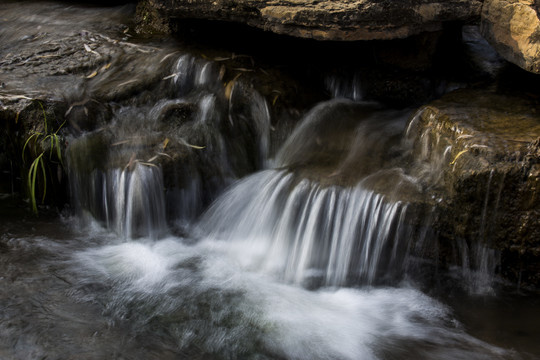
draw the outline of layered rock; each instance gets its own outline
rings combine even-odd
[[[418,176],[431,183],[431,190],[440,210],[436,224],[443,238],[448,240],[447,246],[454,246],[457,239],[464,239],[471,245],[478,242],[502,251],[501,269],[506,277],[530,284],[539,284],[540,234],[540,154],[539,150],[540,134],[540,115],[537,111],[538,105],[537,101],[481,91],[464,90],[454,92],[422,108],[411,122],[407,133],[414,142],[414,157],[419,161],[415,170]]]
[[[482,32],[484,36],[505,59],[515,64],[528,71],[535,73],[540,73],[540,21],[538,13],[538,7],[533,0],[485,0],[482,10]]]
[[[346,41],[403,38],[423,32],[440,30],[445,22],[465,22],[478,19],[481,7],[481,1],[452,0],[448,1],[401,1],[383,0],[373,1],[357,0],[337,1],[327,0],[323,1],[303,0],[286,1],[276,0],[243,0],[239,1],[219,0],[174,1],[170,0],[144,0],[139,2],[138,11],[140,22],[158,31],[166,31],[168,19],[199,19],[229,21],[244,23],[251,26],[281,34],[320,40],[335,40]]]

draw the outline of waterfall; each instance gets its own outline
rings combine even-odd
[[[364,94],[360,77],[358,73],[351,76],[328,75],[325,79],[325,84],[326,88],[331,94],[333,98],[344,98],[353,100],[358,101],[363,100]]]
[[[487,150],[467,133],[441,134],[441,119],[362,100],[375,98],[398,104],[426,97],[424,89],[444,80],[439,61],[419,73],[409,67],[414,58],[389,57],[411,50],[407,41],[368,44],[361,56],[345,59],[342,45],[299,41],[249,32],[243,27],[215,32],[231,25],[185,20],[170,25],[183,31],[175,38],[142,38],[135,34],[132,21],[134,4],[115,9],[28,1],[0,3],[3,75],[2,84],[3,117],[10,134],[31,132],[26,149],[47,145],[39,136],[42,113],[48,129],[65,120],[54,141],[67,146],[61,160],[69,180],[71,213],[42,206],[39,217],[31,216],[19,197],[0,195],[0,314],[0,357],[8,359],[245,359],[319,360],[442,359],[501,360],[534,358],[539,353],[538,297],[503,292],[501,296],[475,296],[495,293],[494,272],[501,260],[491,246],[500,246],[501,236],[508,235],[507,243],[519,245],[520,235],[501,228],[518,217],[504,217],[529,195],[510,196],[528,173],[509,173],[505,184],[501,168],[471,174],[472,183],[448,189],[461,164]],[[420,39],[430,56],[456,29]],[[54,180],[56,165],[38,170]],[[528,262],[531,256],[516,251],[514,261]],[[291,47],[307,55],[289,61]],[[474,48],[481,38],[463,36]],[[525,222],[535,218],[528,213],[516,215]],[[213,39],[201,42],[201,28]],[[453,78],[462,68],[447,69]]]
[[[163,189],[162,173],[160,168],[135,163],[131,168],[120,169],[116,168],[105,171],[95,170],[88,176],[73,173],[70,178],[73,197],[72,202],[76,209],[80,211],[90,211],[93,217],[103,222],[106,226],[114,231],[124,239],[131,239],[137,237],[159,238],[166,230],[165,215],[165,199]]]
[[[298,179],[290,172],[269,170],[249,177],[228,190],[209,210],[199,224],[199,229],[209,229],[209,237],[236,243],[241,243],[248,253],[258,253],[263,257],[252,261],[260,270],[273,274],[287,282],[306,285],[339,286],[354,283],[371,284],[385,280],[395,280],[396,276],[402,273],[409,236],[405,220],[407,213],[407,204],[389,201],[381,195],[365,189],[360,185],[351,188],[336,186],[324,187],[312,181]]]
[[[141,95],[128,102],[108,105],[111,118],[106,125],[71,137],[67,153],[73,203],[75,210],[89,215],[127,239],[142,236],[158,237],[166,233],[169,226],[183,233],[187,227],[220,192],[238,178],[265,167],[269,156],[270,114],[266,100],[251,86],[238,79],[226,82],[217,63],[187,54],[177,55],[164,54],[159,62],[165,67],[169,62],[167,73],[156,86],[156,91]],[[154,64],[158,60],[147,58],[148,65]],[[73,123],[81,119],[69,118]]]
[[[359,76],[348,79],[329,77],[327,81],[335,99],[318,104],[309,110],[271,160],[270,150],[271,113],[265,98],[238,76],[225,81],[223,69],[215,62],[185,54],[173,57],[168,53],[169,67],[159,86],[162,91],[111,108],[112,119],[108,125],[70,139],[68,154],[73,205],[80,214],[88,214],[126,239],[141,237],[159,238],[171,231],[176,234],[189,235],[197,218],[218,197],[196,226],[203,236],[223,240],[249,248],[257,260],[256,269],[287,282],[310,287],[394,283],[405,276],[411,263],[410,255],[422,256],[429,244],[424,244],[433,216],[429,214],[423,220],[417,211],[426,204],[427,191],[442,184],[443,166],[448,163],[452,147],[429,126],[421,128],[421,112],[410,117],[410,110],[385,110],[378,104],[362,102]],[[472,254],[490,253],[479,249],[472,251],[460,245],[458,250],[467,265]],[[248,176],[259,169],[275,168]],[[431,259],[438,257],[429,250]],[[220,196],[226,187],[231,185],[230,189]]]

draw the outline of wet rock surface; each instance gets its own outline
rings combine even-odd
[[[187,1],[146,0],[139,2],[138,15],[141,24],[157,31],[167,30],[169,18],[179,19],[190,18],[241,22],[259,28],[281,34],[320,40],[346,40],[344,41],[403,38],[422,32],[440,30],[445,23],[460,21],[464,22],[478,19],[482,2],[457,0],[440,2],[430,1],[413,2],[377,1],[257,1],[250,0],[240,1],[209,1],[205,0]]]
[[[487,91],[462,90],[451,93],[421,109],[409,125],[408,134],[414,138],[415,158],[419,160],[415,172],[431,183],[434,198],[440,198],[440,215],[436,224],[449,245],[459,238],[466,240],[469,245],[479,242],[501,251],[501,271],[507,277],[526,285],[539,285],[538,275],[540,227],[537,221],[540,207],[538,142],[540,138],[540,117],[537,99],[498,94]]]
[[[161,165],[165,168],[166,187],[183,186],[200,170],[210,192],[224,185],[225,179],[246,174],[261,166],[261,156],[255,148],[265,130],[255,123],[262,116],[268,116],[265,101],[252,86],[256,69],[250,56],[217,55],[218,61],[207,60],[169,43],[141,44],[131,38],[129,24],[134,9],[128,6],[111,8],[105,14],[102,8],[70,7],[45,3],[37,4],[9,2],[1,5],[2,19],[0,54],[0,117],[3,123],[0,161],[2,169],[2,187],[7,191],[25,191],[29,165],[41,153],[48,154],[49,144],[40,140],[58,131],[62,151],[72,145],[72,140],[84,134],[93,133],[87,138],[91,152],[79,153],[81,171],[88,176],[95,169],[105,171],[109,168],[133,168],[136,163],[145,162],[147,167]],[[57,187],[62,195],[56,194],[60,203],[66,201],[64,171],[57,157],[48,177],[50,203]],[[281,114],[281,99],[289,92],[274,84],[262,89],[274,98],[274,110]],[[222,158],[225,151],[231,156],[230,168],[223,170]],[[269,77],[275,75],[259,71],[262,76]],[[223,133],[232,139],[224,143]],[[119,126],[125,127],[120,133],[114,128]],[[37,140],[26,143],[32,135]]]

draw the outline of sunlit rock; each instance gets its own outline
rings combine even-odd
[[[540,177],[538,144],[540,140],[540,115],[537,111],[538,106],[534,99],[519,98],[482,91],[463,90],[454,92],[422,108],[409,124],[408,136],[414,142],[415,174],[430,184],[435,198],[440,199],[441,214],[438,224],[443,237],[483,243],[502,251],[502,270],[507,277],[538,284],[538,258],[540,246],[540,195],[539,191]]]
[[[540,21],[538,13],[538,5],[532,0],[485,0],[482,10],[482,32],[485,37],[505,59],[515,64],[528,71],[535,73],[540,73]]]
[[[140,24],[155,31],[167,30],[168,19],[202,19],[238,22],[280,34],[320,40],[342,40],[347,41],[403,38],[423,32],[440,30],[445,22],[467,21],[476,20],[480,16],[481,1],[465,1],[461,0],[443,1],[424,1],[420,3],[416,1],[399,2],[391,0],[379,1],[272,1],[245,0],[241,1],[220,0],[216,1],[204,0],[188,1],[147,0],[139,2],[138,12]]]

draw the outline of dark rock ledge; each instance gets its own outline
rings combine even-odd
[[[328,0],[183,0],[141,0],[138,4],[138,31],[163,33],[170,32],[170,22],[188,19],[205,19],[240,23],[279,34],[311,39],[337,41],[382,40],[405,38],[422,33],[438,31],[450,24],[482,23],[482,31],[484,36],[505,59],[533,73],[540,73],[540,20],[538,14],[538,7],[533,0],[500,0],[470,1],[460,0],[436,1],[351,0],[342,1]]]

